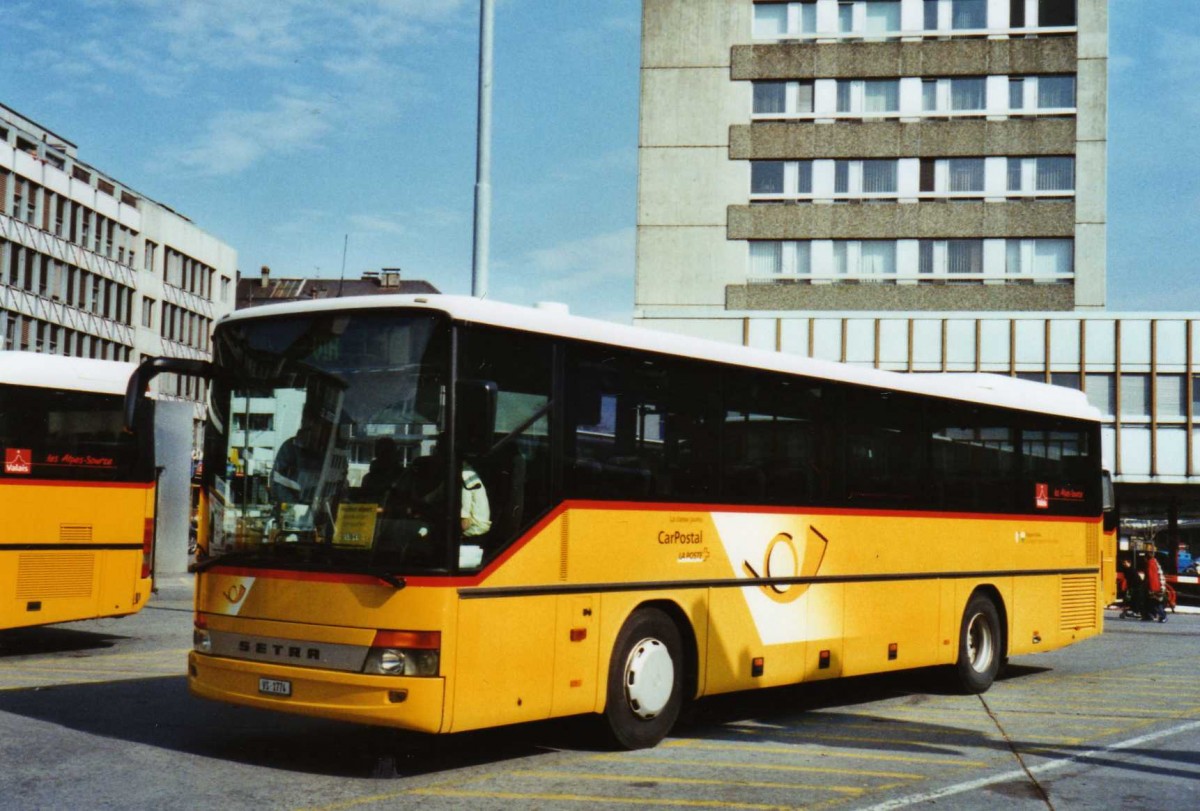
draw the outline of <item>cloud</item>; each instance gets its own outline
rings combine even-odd
[[[322,137],[334,129],[338,108],[334,101],[322,95],[306,98],[295,95],[275,96],[268,107],[260,110],[226,110],[216,113],[209,121],[203,133],[191,142],[163,156],[165,160],[193,173],[210,176],[237,174],[268,155],[287,155],[319,147]]]
[[[626,323],[630,322],[630,306],[634,273],[635,228],[629,227],[530,251],[514,258],[493,261],[490,276],[491,296],[507,301],[530,304],[536,301],[553,300],[567,302],[574,313]]]
[[[393,217],[371,214],[358,214],[349,216],[348,221],[352,233],[359,234],[375,234],[404,235],[409,233],[410,229],[405,225],[406,219],[399,217]]]
[[[1200,78],[1200,36],[1181,32],[1176,30],[1163,30],[1161,34],[1161,41],[1156,55],[1163,64],[1167,77],[1183,81],[1193,82]]]
[[[522,262],[547,279],[554,286],[563,290],[578,289],[600,279],[633,278],[635,229],[631,227],[563,243],[547,248],[532,251],[525,255]]]

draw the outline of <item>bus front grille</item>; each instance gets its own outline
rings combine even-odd
[[[1061,601],[1060,630],[1069,631],[1080,629],[1094,629],[1096,625],[1098,590],[1095,576],[1089,575],[1080,576],[1063,576],[1061,586]]]
[[[34,599],[88,597],[92,594],[95,564],[95,553],[87,551],[56,552],[26,552],[19,555],[16,597],[23,600]]]

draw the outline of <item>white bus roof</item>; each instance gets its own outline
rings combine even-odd
[[[32,352],[0,350],[0,384],[71,390],[118,395],[124,395],[129,379],[136,367],[131,363],[64,356]]]
[[[531,308],[462,296],[436,295],[394,295],[351,297],[267,305],[237,311],[223,318],[223,322],[280,315],[368,309],[377,310],[400,307],[437,310],[457,320],[565,337],[678,356],[801,375],[897,391],[909,392],[1100,422],[1100,411],[1088,403],[1085,393],[1076,390],[994,374],[973,373],[921,374],[900,373],[738,346],[730,344],[569,315],[560,308]]]

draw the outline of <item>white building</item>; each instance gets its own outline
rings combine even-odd
[[[235,306],[236,251],[170,208],[140,194],[100,170],[79,160],[75,144],[0,104],[0,344],[3,348],[136,362],[149,355],[207,359],[212,324]],[[162,394],[196,401],[198,418],[203,385],[195,380],[164,376],[156,383]]]

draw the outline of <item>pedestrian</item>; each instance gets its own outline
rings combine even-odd
[[[1147,558],[1146,575],[1146,586],[1148,594],[1148,604],[1149,610],[1147,619],[1154,619],[1161,623],[1165,623],[1167,619],[1166,610],[1167,597],[1165,576],[1155,553],[1150,553]]]

